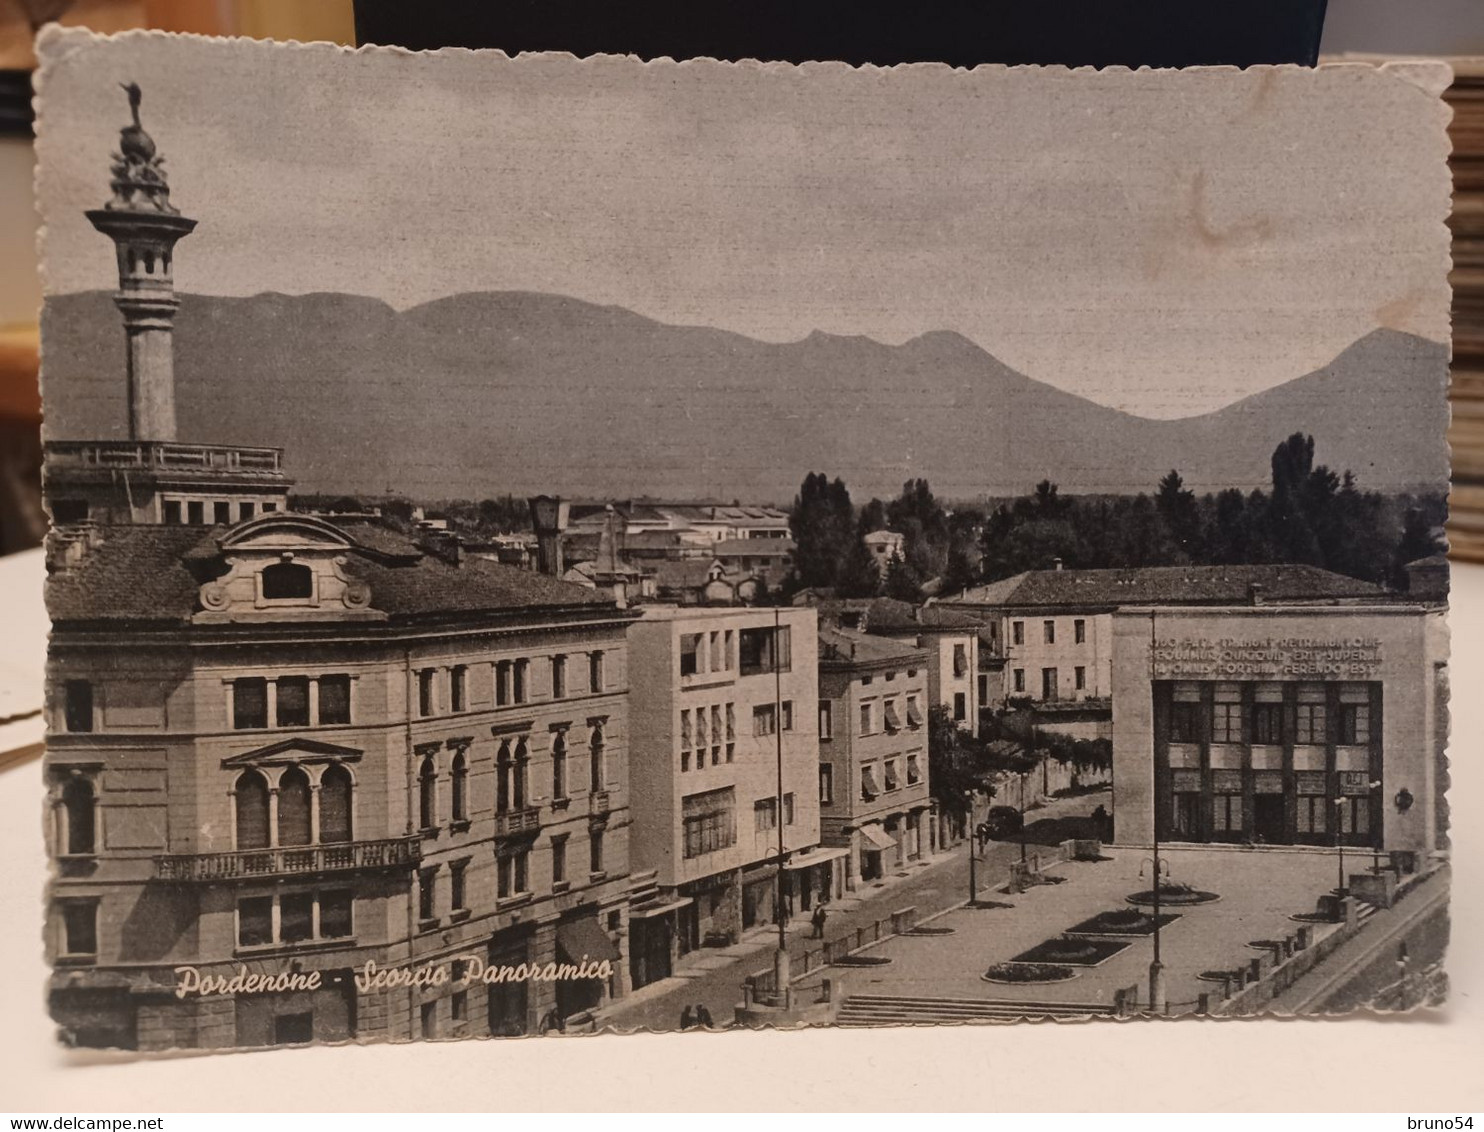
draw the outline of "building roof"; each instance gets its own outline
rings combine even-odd
[[[55,571],[47,581],[47,604],[54,621],[139,621],[186,624],[199,609],[199,587],[226,570],[225,553],[211,548],[230,528],[140,525],[99,528],[80,560]],[[528,608],[612,606],[612,598],[547,576],[473,556],[435,553],[393,530],[360,519],[335,524],[351,541],[344,570],[371,586],[371,607],[394,619],[427,617],[450,613],[503,612]]]
[[[1383,587],[1309,565],[1272,565],[1177,566],[1118,569],[1050,570],[1029,571],[940,600],[950,606],[1049,607],[1184,604],[1240,604],[1250,601],[1257,586],[1263,601],[1317,601],[1341,599],[1383,599],[1392,596]]]
[[[886,635],[957,630],[972,633],[982,627],[981,619],[965,612],[936,605],[918,606],[906,601],[883,597],[877,598],[833,600],[816,598],[808,603],[818,607],[822,621],[845,622],[859,631]]]
[[[818,632],[820,666],[875,665],[897,663],[926,663],[927,655],[923,650],[897,642],[893,639],[845,629],[821,622]]]
[[[711,548],[712,555],[716,557],[731,556],[759,556],[786,557],[795,551],[795,544],[791,539],[775,538],[736,538],[719,540]]]

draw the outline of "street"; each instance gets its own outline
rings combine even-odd
[[[601,1011],[598,1024],[623,1030],[676,1028],[684,1008],[705,1005],[718,1028],[731,1024],[745,977],[770,967],[778,933],[775,925],[766,932],[748,936],[736,950],[752,945],[747,954],[693,953],[672,978],[634,992],[634,996]],[[965,844],[959,844],[923,866],[908,866],[906,878],[892,877],[892,883],[865,887],[849,895],[851,908],[832,901],[825,929],[825,940],[835,940],[902,909],[915,906],[918,920],[960,904],[968,898],[969,862]],[[1087,834],[1087,818],[1098,805],[1107,805],[1107,791],[1056,799],[1039,809],[1027,812],[1027,851],[1033,855],[1040,846]],[[1020,842],[990,842],[976,867],[981,900],[1007,879],[1009,863],[1020,858]],[[787,943],[796,974],[801,972],[805,946],[818,946],[807,918],[800,917],[787,929]]]

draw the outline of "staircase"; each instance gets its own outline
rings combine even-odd
[[[847,998],[838,1010],[837,1023],[841,1027],[988,1022],[1046,1018],[1077,1019],[1089,1016],[1113,1017],[1114,1009],[1111,1005],[1091,1003],[988,1000],[968,1000],[894,996],[855,995]]]

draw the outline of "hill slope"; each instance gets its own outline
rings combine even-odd
[[[1404,489],[1446,481],[1446,347],[1408,335],[1380,330],[1358,341],[1323,369],[1204,416],[1168,421],[1146,420],[1093,403],[1018,373],[956,333],[930,333],[899,346],[820,334],[781,346],[714,329],[663,325],[630,312],[551,295],[505,292],[460,294],[400,313],[375,299],[336,294],[183,297],[175,336],[179,428],[182,439],[282,446],[290,472],[305,491],[397,491],[421,497],[484,497],[503,492],[788,499],[811,468],[842,476],[858,497],[895,492],[908,476],[926,475],[939,495],[955,498],[1023,491],[1047,476],[1068,492],[1149,490],[1173,466],[1197,489],[1264,484],[1272,447],[1296,429],[1314,433],[1322,462],[1355,471],[1366,488]],[[108,294],[94,291],[49,298],[42,320],[49,437],[121,436],[125,421],[123,333]]]

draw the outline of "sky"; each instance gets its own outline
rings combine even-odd
[[[852,67],[660,62],[451,51],[424,57],[397,50],[283,46],[132,34],[108,42],[66,32],[45,41],[39,127],[44,287],[50,294],[113,286],[114,262],[82,213],[108,198],[108,157],[128,116],[122,81],[143,87],[143,122],[165,156],[174,202],[200,226],[176,251],[179,290],[222,295],[340,291],[376,296],[401,309],[461,291],[528,289],[621,306],[665,323],[717,326],[771,342],[797,341],[815,330],[900,343],[932,330],[956,330],[1024,374],[1118,409],[1156,418],[1204,413],[1317,368],[1379,325],[1447,340],[1445,112],[1433,94],[1441,72],[1381,72],[1366,66],[1167,72]]]

